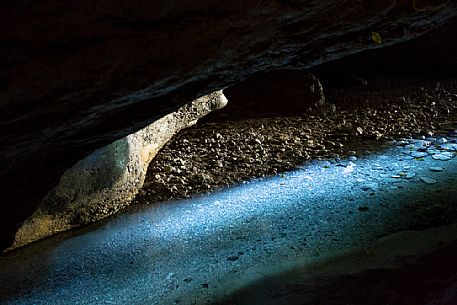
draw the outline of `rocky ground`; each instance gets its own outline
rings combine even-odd
[[[146,206],[138,204],[130,210],[86,229],[57,236],[15,251],[0,261],[0,303],[11,304],[246,304],[250,305],[309,304],[419,304],[455,304],[456,269],[457,204],[457,161],[456,86],[453,80],[428,81],[401,79],[389,81],[382,77],[362,78],[351,76],[344,79],[357,84],[349,89],[347,85],[327,90],[327,102],[336,104],[335,112],[309,112],[299,116],[259,118],[253,107],[252,119],[214,115],[199,125],[182,132],[164,148],[149,168],[148,180],[136,203],[154,203],[174,198],[195,197]],[[241,185],[208,195],[196,196],[231,184]]]
[[[382,150],[354,158],[346,157],[337,162],[325,160],[311,162],[296,170],[267,178],[255,179],[235,187],[188,199],[143,206],[138,204],[133,209],[86,229],[55,236],[16,250],[0,260],[0,304],[103,304],[212,305],[216,304],[259,305],[345,304],[358,305],[406,305],[456,304],[456,275],[457,205],[457,160],[454,156],[457,135],[452,135],[427,140],[401,140],[385,144]]]
[[[171,199],[190,197],[196,194],[210,191],[254,178],[268,176],[292,169],[316,159],[337,162],[346,155],[354,159],[378,149],[380,144],[399,145],[417,145],[415,140],[413,144],[407,139],[430,140],[428,145],[443,144],[434,142],[433,135],[451,131],[457,120],[457,88],[455,80],[435,80],[401,77],[343,75],[336,78],[323,80],[327,105],[336,104],[336,111],[332,111],[332,107],[328,107],[326,111],[311,109],[300,114],[294,113],[288,115],[281,111],[281,117],[276,117],[274,112],[267,118],[258,118],[256,105],[251,105],[241,113],[237,110],[232,112],[230,116],[224,115],[224,109],[208,117],[204,122],[182,132],[164,148],[150,165],[145,185],[136,199],[136,203],[153,203]],[[258,107],[262,106],[260,101]]]

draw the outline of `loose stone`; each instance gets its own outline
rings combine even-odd
[[[453,151],[457,151],[457,144],[452,143],[449,143],[442,145],[441,148],[446,150]]]
[[[422,177],[421,175],[420,180],[423,182],[427,184],[434,184],[438,181],[437,180],[429,177],[423,176]]]
[[[226,258],[228,259],[226,260],[231,261],[235,261],[239,259],[239,256],[230,256]]]
[[[430,167],[429,170],[433,172],[441,172],[445,169],[442,167]]]
[[[448,142],[449,141],[445,138],[440,138],[436,140],[436,143],[442,145],[440,144],[444,144]]]
[[[397,146],[404,146],[408,144],[408,142],[403,140],[399,141],[398,141],[394,144]]]
[[[414,178],[416,175],[415,173],[407,173],[407,174],[404,178],[409,180],[410,179]]]
[[[430,155],[434,155],[440,152],[434,149],[430,148],[428,150],[427,148],[427,153]]]
[[[425,157],[429,154],[426,152],[415,151],[411,153],[411,156],[415,158],[420,158]]]
[[[445,161],[447,161],[451,159],[452,158],[448,155],[446,155],[443,153],[439,154],[436,154],[432,155],[432,158],[436,160]]]
[[[368,191],[370,190],[374,191],[378,188],[378,184],[376,183],[368,183],[364,185],[360,188],[364,191]]]
[[[169,173],[173,172],[174,168],[171,166],[168,165],[164,167],[164,171],[169,174]]]

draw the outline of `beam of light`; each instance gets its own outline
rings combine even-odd
[[[372,241],[408,226],[416,221],[411,212],[420,200],[442,201],[457,195],[455,186],[457,160],[441,161],[428,157],[420,160],[409,157],[403,147],[392,147],[353,162],[344,160],[339,164],[332,164],[327,161],[316,162],[277,176],[255,180],[209,194],[190,199],[164,203],[141,208],[117,217],[92,230],[84,230],[64,239],[56,237],[17,251],[17,257],[0,260],[0,304],[205,304],[213,300],[228,283],[254,280],[270,267],[308,257],[317,257],[325,253],[368,244]],[[438,184],[430,185],[420,180],[421,175],[437,179]],[[445,171],[435,173],[428,169],[432,166],[443,166]],[[412,178],[405,173],[415,173]]]

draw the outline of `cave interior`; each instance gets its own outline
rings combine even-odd
[[[0,38],[0,114],[1,118],[0,209],[0,303],[5,304],[326,304],[381,304],[457,305],[457,74],[457,5],[451,1],[381,1],[375,4],[367,1],[271,1],[241,2],[189,1],[185,4],[172,1],[141,1],[133,6],[124,1],[101,1],[97,4],[65,4],[47,0],[34,3],[5,1]]]

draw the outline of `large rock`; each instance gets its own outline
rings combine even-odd
[[[304,68],[366,49],[390,45],[413,38],[443,23],[456,14],[457,2],[448,0],[382,1],[294,0],[235,1],[222,0],[148,1],[104,0],[98,1],[6,0],[1,3],[0,18],[0,163],[0,250],[10,245],[17,227],[34,212],[42,198],[56,185],[64,171],[93,151],[144,127],[174,110],[184,103],[242,80],[252,73],[277,68]]]
[[[56,188],[49,193],[41,203],[38,209],[24,224],[17,232],[13,248],[21,246],[56,233],[96,221],[111,215],[128,205],[138,192],[145,180],[148,165],[158,152],[171,138],[175,134],[184,128],[194,125],[198,119],[212,111],[224,107],[227,101],[221,90],[200,98],[161,118],[150,125],[133,134],[118,140],[109,145],[97,150],[65,172]]]

